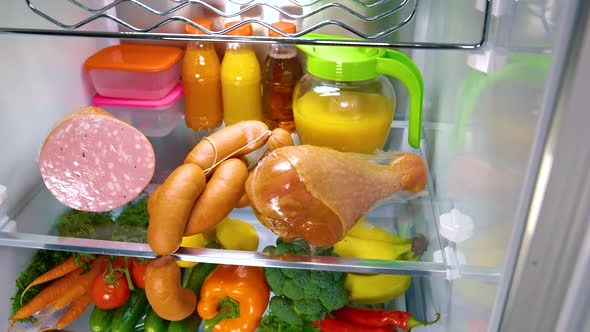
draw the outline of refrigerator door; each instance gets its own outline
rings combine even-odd
[[[545,107],[550,116],[545,123],[546,129],[538,134],[526,181],[529,185],[521,197],[521,204],[517,217],[527,221],[521,237],[513,236],[512,250],[516,253],[512,278],[506,278],[501,287],[502,291],[507,291],[505,302],[501,292],[494,313],[501,331],[590,331],[587,313],[590,308],[590,294],[586,283],[590,267],[590,207],[589,203],[590,187],[590,150],[587,143],[590,139],[586,125],[590,118],[587,97],[590,78],[590,5],[583,1],[569,7],[562,15],[568,24],[563,26],[561,41],[555,56],[555,70],[551,73],[550,88],[547,93]]]
[[[584,73],[584,60],[589,53],[582,53],[587,7],[578,1],[510,1],[494,0],[489,40],[483,49],[465,53],[415,50],[412,54],[425,75],[425,134],[440,211],[439,228],[442,236],[448,240],[445,251],[449,265],[449,304],[441,302],[443,283],[430,279],[431,304],[440,306],[449,313],[445,321],[448,331],[554,331],[568,325],[554,325],[561,310],[575,316],[571,309],[585,304],[552,299],[563,299],[569,283],[575,285],[574,266],[583,271],[584,259],[577,261],[587,228],[583,221],[589,215],[584,204],[588,161],[585,146],[574,141],[585,142],[583,108],[575,105],[574,92],[585,87],[581,79]],[[470,21],[444,22],[445,13],[461,11],[467,18],[472,11],[480,9],[485,1],[459,1],[452,4],[429,3],[431,15],[418,16],[416,27],[418,37],[436,35],[469,36],[477,24]],[[572,136],[558,147],[558,133]],[[561,316],[561,323],[582,324],[578,321]],[[549,196],[552,184],[556,192]],[[552,273],[562,273],[560,280]],[[579,236],[569,240],[566,235]]]

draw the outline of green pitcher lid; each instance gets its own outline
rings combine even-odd
[[[296,45],[307,54],[307,71],[313,75],[324,79],[338,81],[357,81],[373,79],[381,75],[376,69],[376,65],[377,59],[383,56],[384,49],[352,46],[332,46],[310,45]],[[313,34],[309,34],[304,37],[313,37]]]

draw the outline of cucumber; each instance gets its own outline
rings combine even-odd
[[[168,327],[167,332],[194,332],[198,330],[201,323],[201,319],[198,315],[194,314],[182,320],[178,321],[171,321]]]
[[[90,329],[93,332],[104,332],[108,331],[111,325],[112,319],[116,309],[105,310],[107,309],[102,309],[96,306],[94,306],[89,319]]]
[[[161,332],[166,331],[168,327],[169,321],[165,320],[157,315],[155,311],[150,307],[146,317],[144,321],[144,327],[146,332]]]
[[[116,309],[111,325],[112,332],[125,332],[134,331],[137,324],[148,307],[148,301],[144,290],[139,288],[132,292],[126,303],[120,307]]]
[[[217,264],[204,263],[200,263],[194,266],[189,276],[186,289],[188,288],[194,291],[197,297],[197,301],[200,297],[200,290],[207,276],[216,268]]]

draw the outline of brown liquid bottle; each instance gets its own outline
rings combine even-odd
[[[272,129],[279,127],[292,132],[295,130],[295,126],[292,107],[292,99],[293,91],[302,74],[302,67],[297,56],[297,50],[294,45],[280,44],[273,44],[264,62],[262,74],[262,107],[264,119],[268,126]],[[295,24],[284,22],[278,22],[271,25],[286,33],[295,33],[296,29]],[[276,37],[281,36],[273,31],[269,29],[269,36]]]

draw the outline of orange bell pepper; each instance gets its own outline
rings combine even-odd
[[[205,321],[205,330],[212,330],[216,332],[250,332],[256,330],[269,303],[270,289],[265,280],[263,268],[258,267],[227,265],[219,265],[206,279],[201,287],[200,300],[197,306],[198,313]]]

